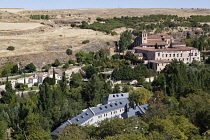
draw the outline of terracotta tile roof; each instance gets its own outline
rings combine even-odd
[[[162,38],[168,39],[171,39],[173,37],[169,36],[166,36]]]
[[[145,43],[141,44],[141,46],[155,46],[156,44],[157,43],[157,45],[169,45],[167,43],[162,41],[163,42],[157,42]]]
[[[151,35],[147,36],[147,39],[160,39],[162,38],[158,35]]]
[[[179,42],[174,42],[171,44],[176,45],[187,45],[185,43]]]
[[[158,42],[162,42],[162,39],[148,39],[147,42],[149,43],[156,42],[154,43]]]
[[[159,49],[151,48],[136,47],[133,49],[138,50],[151,51],[156,52],[171,51],[186,51],[195,50],[199,50],[196,48],[190,47],[186,47],[172,48]]]

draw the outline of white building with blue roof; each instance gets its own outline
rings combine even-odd
[[[118,118],[126,119],[130,117],[135,115],[140,116],[144,114],[146,114],[146,110],[148,106],[148,104],[138,106],[134,103],[132,103],[131,107],[129,107],[129,103],[128,96],[129,98],[129,93],[119,93],[115,94],[110,94],[106,97],[102,99],[102,105],[95,107],[88,108],[80,114],[73,118],[68,120],[65,122],[51,133],[51,135],[55,135],[64,128],[68,125],[75,123],[82,126],[89,125],[97,125],[101,121],[107,119],[111,119],[115,117],[120,117]]]

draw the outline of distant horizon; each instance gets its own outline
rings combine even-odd
[[[35,9],[21,8],[13,8],[9,7],[11,8],[0,8],[1,9],[18,9],[33,10],[65,10],[80,9],[196,9],[194,10],[199,9],[210,9],[210,8],[161,8],[163,7],[159,8],[72,8],[66,9],[68,8],[60,9],[62,8],[58,9],[60,8],[54,9]]]
[[[198,1],[186,0],[177,0],[175,1],[161,0],[118,0],[79,0],[75,1],[71,0],[35,0],[37,1],[31,0],[1,0],[1,4],[0,8],[2,9],[11,8],[11,9],[18,8],[37,10],[41,10],[62,9],[105,9],[126,8],[142,8],[140,9],[149,8],[157,8],[178,9],[193,9],[191,8],[198,9],[210,9],[210,0],[202,0]]]

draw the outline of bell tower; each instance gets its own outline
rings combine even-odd
[[[147,43],[147,35],[146,31],[141,31],[139,32],[140,44]]]

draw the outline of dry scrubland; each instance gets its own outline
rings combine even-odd
[[[10,61],[10,57],[13,57],[12,60],[21,61],[17,59],[19,58],[24,58],[24,55],[37,54],[37,57],[41,58],[41,55],[46,54],[44,55],[55,53],[62,53],[63,56],[66,49],[72,47],[72,50],[76,51],[82,49],[94,51],[102,46],[105,46],[105,42],[111,42],[111,46],[113,41],[119,40],[119,35],[115,36],[108,35],[104,33],[91,30],[84,29],[72,28],[69,26],[61,26],[54,24],[53,19],[47,21],[45,20],[32,20],[28,18],[31,14],[36,15],[46,15],[44,14],[53,15],[60,15],[71,14],[71,16],[64,18],[65,19],[69,19],[73,20],[78,18],[82,20],[82,19],[87,20],[87,18],[91,18],[91,22],[94,22],[97,17],[109,18],[125,16],[140,16],[154,14],[168,14],[181,16],[200,15],[210,15],[210,10],[204,10],[200,9],[196,10],[190,9],[90,9],[50,10],[37,10],[15,9],[0,9],[0,33],[5,32],[35,30],[39,27],[43,27],[45,29],[41,32],[36,32],[22,35],[18,35],[0,36],[0,58],[4,59],[3,63]],[[15,46],[15,51],[9,51],[5,49],[9,46]],[[120,29],[114,29],[119,34],[127,28],[122,28]],[[50,27],[45,25],[39,24],[42,22],[54,25],[54,27]],[[85,40],[90,40],[90,44],[81,44]],[[49,63],[51,59],[56,59],[51,57],[51,55],[49,55]],[[32,58],[31,61],[37,60],[36,58]],[[15,56],[20,56],[16,59],[14,59]],[[59,20],[63,19],[58,17],[58,21]],[[43,60],[39,60],[39,61],[43,62]],[[7,57],[7,59],[4,58]]]
[[[0,22],[0,31],[12,31],[10,30],[14,31],[27,30],[32,29],[43,26],[44,25],[42,25],[39,23],[7,23],[5,24],[4,22]]]

